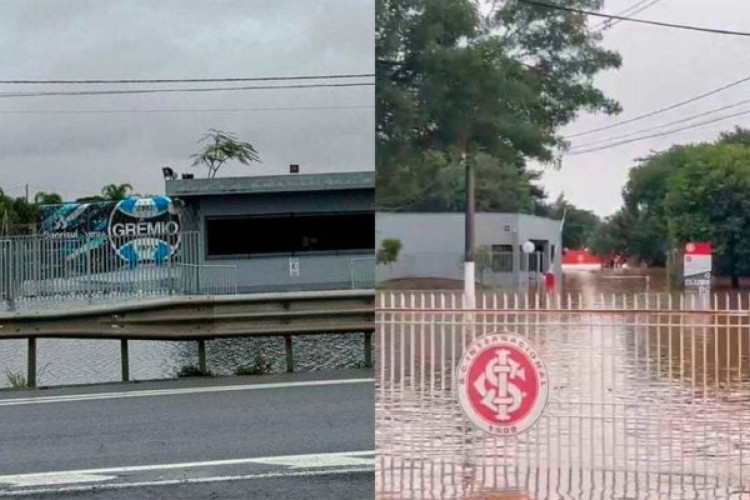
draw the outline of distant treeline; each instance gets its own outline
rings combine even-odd
[[[9,197],[0,187],[0,235],[15,235],[30,234],[34,232],[36,227],[39,207],[43,205],[59,204],[64,202],[63,198],[59,193],[38,191],[31,200],[24,197]],[[121,200],[133,194],[133,187],[129,184],[110,184],[102,188],[99,194],[76,199],[71,201],[83,202]]]

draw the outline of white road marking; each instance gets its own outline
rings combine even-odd
[[[363,472],[374,472],[374,466],[367,467],[355,467],[331,470],[291,471],[229,476],[220,476],[167,480],[160,480],[126,483],[109,483],[92,485],[70,486],[55,488],[38,488],[23,490],[0,490],[0,497],[17,497],[46,494],[77,493],[83,493],[92,491],[115,490],[144,487],[155,487],[175,485],[182,485],[262,479],[280,479],[294,477],[305,477],[347,474]]]
[[[359,451],[263,457],[165,464],[128,466],[94,469],[21,474],[0,476],[0,484],[5,484],[17,487],[46,486],[58,484],[69,484],[99,482],[115,479],[118,475],[135,472],[161,471],[190,468],[231,466],[251,464],[282,465],[294,468],[319,468],[334,467],[369,466],[374,465],[374,458],[359,458],[366,456],[374,456],[375,451]]]
[[[46,486],[70,484],[109,481],[117,478],[117,476],[71,473],[61,473],[46,475],[42,474],[36,475],[14,475],[4,476],[0,483],[9,484],[15,487],[23,487]]]
[[[374,383],[374,378],[362,378],[360,379],[352,379],[309,381],[275,383],[201,387],[175,389],[139,390],[116,392],[69,395],[7,399],[0,399],[0,406],[11,406],[35,404],[72,402],[144,397],[190,394],[220,392],[274,389],[339,385],[367,383]]]

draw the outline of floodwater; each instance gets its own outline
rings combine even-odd
[[[378,309],[376,403],[376,492],[380,499],[442,498],[617,499],[750,498],[750,291],[719,290],[708,299],[694,295],[668,295],[664,273],[601,272],[566,275],[558,298],[494,294],[479,298],[478,307],[491,310],[493,314],[476,314],[470,324],[463,313],[451,309],[453,294],[392,295],[393,301]],[[478,336],[499,332],[515,333],[531,342],[544,360],[549,374],[550,394],[544,412],[533,428],[516,437],[495,437],[475,428],[458,407],[453,389],[453,371],[466,345]],[[422,306],[432,311],[414,311]]]
[[[37,339],[37,385],[44,386],[114,382],[120,381],[120,340],[60,339]],[[292,336],[296,371],[332,370],[362,366],[364,362],[364,334],[337,334]],[[213,340],[206,342],[207,368],[215,375],[231,375],[239,365],[254,365],[258,353],[271,364],[268,373],[280,373],[286,370],[285,346],[283,337],[261,337]],[[197,366],[198,360],[197,342],[129,341],[130,375],[132,380],[146,380],[175,378],[178,370],[185,365]],[[8,387],[8,374],[20,374],[25,376],[27,344],[25,339],[0,341],[0,387]]]

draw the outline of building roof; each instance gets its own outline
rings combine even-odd
[[[295,192],[335,191],[346,190],[375,190],[375,172],[342,172],[340,173],[292,174],[265,176],[243,177],[226,177],[210,179],[182,179],[166,181],[166,195],[174,197],[259,194],[270,193]]]

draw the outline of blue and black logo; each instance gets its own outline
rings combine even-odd
[[[148,198],[131,198],[118,202],[111,214],[108,229],[108,233],[111,245],[119,257],[131,263],[144,262],[162,262],[170,258],[178,248],[180,243],[180,225],[179,216],[170,198],[163,196],[156,196]]]

